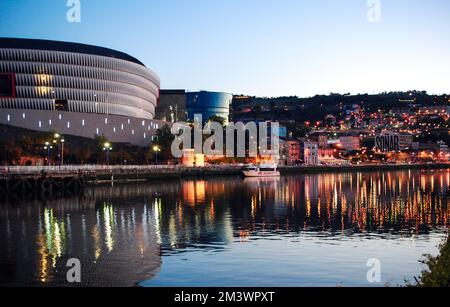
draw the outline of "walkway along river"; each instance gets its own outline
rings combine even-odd
[[[176,178],[195,177],[228,176],[234,176],[242,174],[243,166],[226,165],[222,166],[211,166],[195,168],[176,166],[87,166],[40,167],[3,167],[0,176],[0,193],[11,194],[21,194],[38,193],[55,194],[68,192],[77,193],[84,189],[87,183],[97,184],[106,182],[117,183]],[[416,169],[450,169],[450,164],[418,164],[376,165],[339,166],[315,166],[281,167],[280,171],[285,175],[289,174],[294,175],[303,174],[337,172]]]

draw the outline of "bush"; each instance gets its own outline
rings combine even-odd
[[[434,257],[427,255],[423,263],[427,265],[428,270],[423,271],[417,286],[420,287],[450,287],[450,235],[446,242],[441,245],[440,250],[440,256]]]

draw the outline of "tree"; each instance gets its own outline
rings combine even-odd
[[[173,159],[172,150],[171,152],[172,144],[175,140],[175,136],[171,133],[171,129],[167,124],[158,130],[155,139],[155,141],[151,144],[149,157],[152,161],[156,162],[156,154],[158,157],[158,161],[164,161],[166,162]]]
[[[450,237],[447,237],[447,240],[441,245],[440,250],[440,255],[436,257],[430,256],[432,255],[427,255],[425,260],[423,262],[428,268],[428,270],[424,270],[419,280],[417,280],[417,287],[450,287]]]
[[[0,142],[0,163],[4,165],[11,165],[15,164],[19,161],[23,154],[23,151],[21,147],[17,146],[15,142],[11,140],[12,141]]]
[[[105,146],[105,144],[109,142],[107,138],[103,135],[96,135],[94,139],[96,144],[97,144],[97,147],[93,153],[92,158],[94,158],[97,163],[101,163],[99,162],[105,160],[105,158],[103,158],[104,154],[103,149]]]
[[[103,135],[96,135],[94,139],[97,144],[98,144],[99,148],[103,148],[104,144],[108,142],[108,139]]]
[[[301,138],[307,136],[311,131],[311,129],[305,125],[297,122],[293,123],[291,123],[287,125],[287,130],[288,128],[289,133],[291,133],[293,138]]]
[[[73,150],[73,155],[69,155],[76,163],[81,164],[85,164],[92,159],[93,154],[91,149],[90,146],[86,146],[82,147],[80,146]]]
[[[112,161],[116,164],[128,164],[133,162],[133,157],[129,150],[120,149],[118,152],[113,152],[112,155]]]
[[[35,154],[35,149],[36,145],[34,141],[31,137],[24,135],[21,139],[21,146],[25,153],[31,155]]]
[[[225,126],[227,119],[220,116],[214,115],[215,116],[211,116],[208,121],[211,122],[215,122],[221,124],[223,126]]]

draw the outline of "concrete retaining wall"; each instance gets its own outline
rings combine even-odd
[[[82,113],[36,110],[0,109],[0,123],[7,125],[33,130],[47,132],[55,131],[63,135],[71,135],[89,138],[93,138],[97,135],[103,135],[110,141],[114,143],[128,143],[140,146],[147,146],[152,142],[152,138],[156,135],[158,129],[167,123],[155,120],[142,119],[113,115],[107,115]]]

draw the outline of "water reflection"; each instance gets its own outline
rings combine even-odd
[[[205,180],[188,180],[98,188],[86,192],[82,197],[56,200],[4,203],[0,207],[0,285],[65,285],[65,264],[69,258],[78,258],[83,262],[82,285],[115,286],[130,286],[143,280],[157,281],[159,277],[167,277],[164,264],[178,255],[195,264],[200,257],[198,253],[208,253],[210,259],[227,256],[229,252],[239,251],[241,243],[260,242],[253,247],[274,262],[283,254],[298,253],[295,247],[265,252],[271,238],[283,241],[306,233],[311,239],[326,238],[339,246],[341,238],[368,237],[373,240],[388,240],[444,234],[448,229],[450,211],[447,204],[450,179],[449,171],[424,172],[416,171],[330,174],[295,176],[270,179],[217,178]],[[182,272],[172,276],[173,285],[185,277]],[[234,268],[239,270],[240,256],[233,255]],[[259,270],[276,270],[265,263]],[[321,249],[313,251],[320,255]],[[190,275],[192,282],[197,277]],[[209,278],[199,274],[198,278]],[[251,273],[258,274],[258,268]]]
[[[144,198],[130,199],[136,190],[131,188],[130,194],[121,189],[100,188],[80,198],[50,200],[44,204],[38,201],[10,204],[3,204],[0,208],[0,239],[1,243],[0,248],[0,285],[66,285],[67,259],[78,258],[82,263],[83,286],[131,286],[143,279],[153,276],[158,270],[161,264],[161,251],[156,236],[157,230],[152,223],[155,219],[151,203],[147,203]]]

